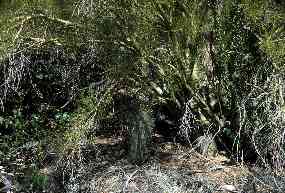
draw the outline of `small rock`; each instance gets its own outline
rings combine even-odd
[[[212,172],[215,171],[219,171],[224,169],[225,167],[226,166],[219,165],[215,165],[208,168],[208,170]]]
[[[10,180],[4,176],[2,175],[0,175],[0,192],[10,192],[11,188],[12,188],[12,184]]]
[[[224,185],[220,187],[219,190],[220,191],[224,191],[228,192],[233,193],[237,192],[237,190],[235,186],[231,185]]]

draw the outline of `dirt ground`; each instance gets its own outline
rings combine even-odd
[[[226,157],[222,155],[212,156],[203,156],[195,151],[190,147],[184,146],[177,143],[165,142],[157,144],[152,156],[143,165],[139,165],[130,164],[125,158],[126,152],[121,142],[121,139],[105,138],[97,138],[94,144],[85,149],[84,162],[78,164],[72,176],[67,184],[67,192],[89,192],[112,193],[116,192],[145,193],[174,193],[207,192],[211,193],[222,192],[255,193],[257,192],[264,193],[285,192],[285,175],[281,173],[279,174],[273,173],[268,169],[262,169],[255,167],[250,167],[245,164],[235,164]]]

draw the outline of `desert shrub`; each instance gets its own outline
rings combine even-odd
[[[101,80],[99,76],[100,70],[93,55],[88,54],[92,49],[80,44],[80,38],[76,40],[77,35],[76,24],[70,21],[56,18],[61,17],[67,19],[71,19],[65,16],[72,14],[72,10],[67,11],[62,15],[57,12],[58,4],[56,3],[33,1],[28,2],[16,1],[11,2],[2,3],[1,10],[5,7],[11,8],[11,11],[1,11],[1,30],[0,37],[1,41],[0,56],[0,102],[1,108],[0,117],[1,149],[5,154],[10,153],[29,142],[40,142],[47,145],[56,147],[57,141],[68,127],[71,119],[71,112],[76,106],[75,100],[80,96],[80,90],[88,86],[91,82],[95,82]]]
[[[271,152],[279,151],[275,154],[282,158],[283,152],[281,147],[283,135],[282,116],[282,105],[283,97],[281,85],[283,77],[277,69],[283,69],[279,64],[284,60],[281,55],[274,51],[274,48],[266,51],[264,41],[268,41],[268,33],[273,36],[274,32],[264,31],[265,26],[278,24],[278,19],[272,16],[268,15],[269,18],[264,24],[253,27],[252,23],[259,21],[261,16],[255,15],[251,11],[255,10],[258,13],[267,6],[270,10],[275,10],[277,15],[279,11],[269,6],[264,2],[260,2],[255,9],[252,9],[253,4],[247,3],[242,4],[232,1],[226,1],[222,12],[218,20],[217,37],[217,62],[216,77],[220,84],[219,88],[222,96],[221,104],[223,115],[230,124],[226,127],[228,132],[222,135],[230,141],[233,152],[238,152],[239,158],[251,159],[255,160],[258,155],[263,161],[267,153],[261,153],[260,149]],[[280,120],[275,122],[279,124],[270,124],[275,118]],[[265,141],[269,142],[273,145],[268,148]],[[280,36],[282,33],[282,27],[280,27]],[[270,164],[278,167],[279,164]],[[259,133],[257,140],[256,133]],[[278,58],[273,56],[274,53]],[[282,14],[278,16],[282,17]],[[263,129],[257,129],[262,127]]]
[[[254,88],[247,98],[244,102],[241,109],[242,121],[243,119],[242,125],[246,134],[250,136],[251,141],[263,164],[273,166],[277,169],[282,169],[284,166],[284,126],[283,97],[283,91],[282,87],[284,79],[281,75],[271,75],[263,85],[260,85],[257,83],[253,86]]]
[[[63,14],[59,13],[60,5],[54,1],[13,1],[13,12],[1,12],[1,30],[0,37],[3,44],[0,48],[0,105],[5,112],[1,113],[1,127],[19,131],[23,129],[27,134],[18,136],[19,140],[29,140],[28,136],[33,135],[30,139],[36,140],[45,135],[44,128],[52,129],[54,121],[59,128],[67,127],[69,120],[68,111],[76,111],[72,121],[71,134],[64,132],[66,143],[65,152],[80,152],[80,143],[88,141],[100,130],[110,130],[114,133],[122,128],[131,128],[135,126],[143,128],[154,127],[172,139],[182,127],[181,134],[192,141],[208,132],[212,133],[226,148],[230,155],[237,155],[239,161],[244,157],[250,160],[250,155],[259,156],[265,161],[265,156],[281,160],[284,145],[283,134],[283,99],[282,88],[275,85],[283,83],[282,76],[284,59],[283,48],[284,31],[283,22],[284,14],[278,3],[262,1],[251,3],[244,1],[174,1],[170,0],[158,1],[77,1],[74,10],[64,10]],[[134,101],[134,106],[129,108],[128,101]],[[20,109],[20,113],[13,113],[13,109]],[[262,148],[266,144],[275,144],[270,147]],[[14,21],[15,26],[7,28]],[[134,141],[137,136],[129,139]],[[131,136],[136,134],[126,132]]]

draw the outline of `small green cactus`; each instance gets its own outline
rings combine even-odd
[[[148,112],[144,111],[139,111],[138,113],[133,115],[132,118],[132,123],[130,124],[129,133],[129,160],[133,162],[140,163],[141,163],[146,160],[147,156],[147,148],[150,143],[152,129],[153,127],[153,120]]]

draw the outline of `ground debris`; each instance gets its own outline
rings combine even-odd
[[[276,188],[269,189],[259,188],[263,185],[257,180],[253,180],[252,173],[245,165],[237,165],[231,164],[230,160],[221,154],[214,157],[209,156],[205,157],[194,151],[189,147],[183,146],[176,143],[171,143],[167,142],[158,144],[157,151],[143,164],[139,166],[129,163],[127,159],[123,156],[117,156],[119,151],[123,151],[120,141],[115,142],[110,139],[100,139],[93,147],[89,146],[91,152],[95,153],[95,149],[98,152],[96,157],[88,156],[91,160],[78,164],[69,182],[66,183],[66,192],[71,193],[79,192],[94,193],[109,193],[113,192],[132,193],[138,192],[145,193],[163,193],[167,192],[176,193],[195,193],[199,192],[208,193],[212,193],[223,192],[221,188],[230,185],[236,188],[233,192],[240,192],[255,193],[254,191],[262,193],[273,193]],[[113,159],[108,158],[113,155]]]

